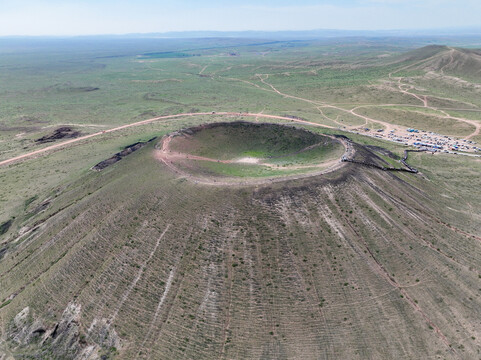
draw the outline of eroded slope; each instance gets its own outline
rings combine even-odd
[[[91,172],[58,193],[48,209],[30,221],[36,228],[20,237],[9,239],[7,252],[0,261],[0,318],[2,333],[1,352],[19,358],[32,355],[42,358],[199,359],[226,358],[275,359],[364,358],[475,358],[480,352],[480,295],[481,241],[444,224],[443,210],[436,207],[437,189],[420,175],[384,172],[355,164],[345,164],[340,170],[322,176],[255,187],[220,187],[200,185],[178,177],[152,156],[153,145],[149,145],[102,172]]]

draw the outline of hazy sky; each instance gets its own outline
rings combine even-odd
[[[94,34],[117,34],[193,30],[298,30],[321,29],[374,30],[385,29],[418,29],[481,26],[481,0],[303,0],[207,0],[203,1],[187,0],[58,0],[0,0],[0,35],[71,35]]]

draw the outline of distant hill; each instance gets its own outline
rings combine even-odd
[[[405,61],[416,61],[425,60],[434,56],[442,52],[449,50],[449,47],[448,47],[444,45],[428,45],[408,52],[403,57]]]
[[[475,80],[481,80],[481,49],[470,49],[456,48],[439,45],[431,45],[408,52],[404,56],[402,61],[409,62],[414,62],[408,68],[412,70],[421,70],[438,72],[447,75],[452,75]]]

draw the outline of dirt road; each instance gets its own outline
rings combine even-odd
[[[17,162],[21,161],[40,155],[44,154],[50,151],[62,148],[68,145],[105,134],[133,127],[147,124],[158,121],[191,116],[236,116],[284,120],[326,128],[332,128],[331,126],[283,116],[263,114],[261,113],[248,113],[226,112],[199,112],[197,113],[186,113],[162,116],[144,120],[129,124],[124,125],[72,139],[31,152],[11,158],[6,160],[0,161],[0,166],[8,165]]]
[[[358,108],[377,106],[408,106],[415,107],[411,104],[366,104],[357,106],[350,110],[331,104],[322,103],[322,102],[294,96],[284,93],[280,91],[270,83],[268,82],[269,74],[255,74],[263,84],[267,85],[271,89],[267,89],[260,87],[257,84],[246,82],[266,91],[272,91],[286,98],[290,98],[303,101],[314,105],[316,109],[320,112],[322,116],[342,126],[344,124],[339,124],[336,120],[328,118],[321,110],[323,108],[330,108],[350,114],[364,120],[366,125],[368,121],[379,124],[385,127],[386,134],[387,133],[392,130],[396,130],[400,132],[404,131],[408,128],[376,119],[370,118],[355,112]],[[475,130],[463,139],[467,140],[479,135],[481,131],[481,125],[479,122],[463,118],[451,116],[444,111],[436,107],[430,106],[428,105],[428,95],[419,95],[412,92],[415,88],[411,85],[402,83],[402,77],[394,77],[391,75],[404,69],[404,68],[389,74],[389,79],[393,80],[397,80],[397,87],[393,89],[407,95],[414,97],[422,103],[419,107],[441,112],[444,116],[436,115],[440,118],[456,120],[457,121],[467,123],[474,126]],[[350,126],[349,129],[354,129],[360,126]],[[373,136],[369,134],[364,134],[368,136]],[[443,100],[444,98],[436,97]],[[407,90],[403,88],[407,86]],[[414,63],[409,66],[415,65]],[[444,99],[447,100],[453,100],[451,99]]]

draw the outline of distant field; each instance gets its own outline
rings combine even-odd
[[[86,133],[160,115],[201,111],[244,111],[294,115],[334,126],[350,126],[363,125],[364,121],[347,113],[325,108],[322,113],[315,107],[324,104],[336,104],[347,109],[360,104],[399,104],[420,105],[420,101],[405,93],[383,87],[382,83],[390,74],[401,75],[395,71],[405,65],[401,54],[412,45],[401,43],[379,43],[370,50],[354,42],[338,45],[316,41],[290,42],[261,42],[230,39],[220,44],[208,40],[147,40],[136,43],[112,42],[104,46],[103,42],[81,43],[76,47],[68,43],[45,42],[29,52],[15,47],[8,41],[0,42],[0,60],[3,67],[0,76],[0,108],[2,115],[0,122],[0,158],[7,158],[36,147],[34,140],[44,135],[55,126],[69,124]],[[449,79],[422,77],[423,70],[408,69],[414,77],[412,81],[425,89],[419,93],[428,95],[430,104],[442,107],[467,107],[480,106],[479,97],[468,88],[460,88]],[[429,128],[433,123],[430,118],[419,117],[415,114],[407,114],[406,124],[419,123],[419,127]],[[409,63],[427,55],[421,53]],[[458,132],[462,136],[468,131],[461,128]],[[453,100],[441,100],[436,97],[448,97]]]

